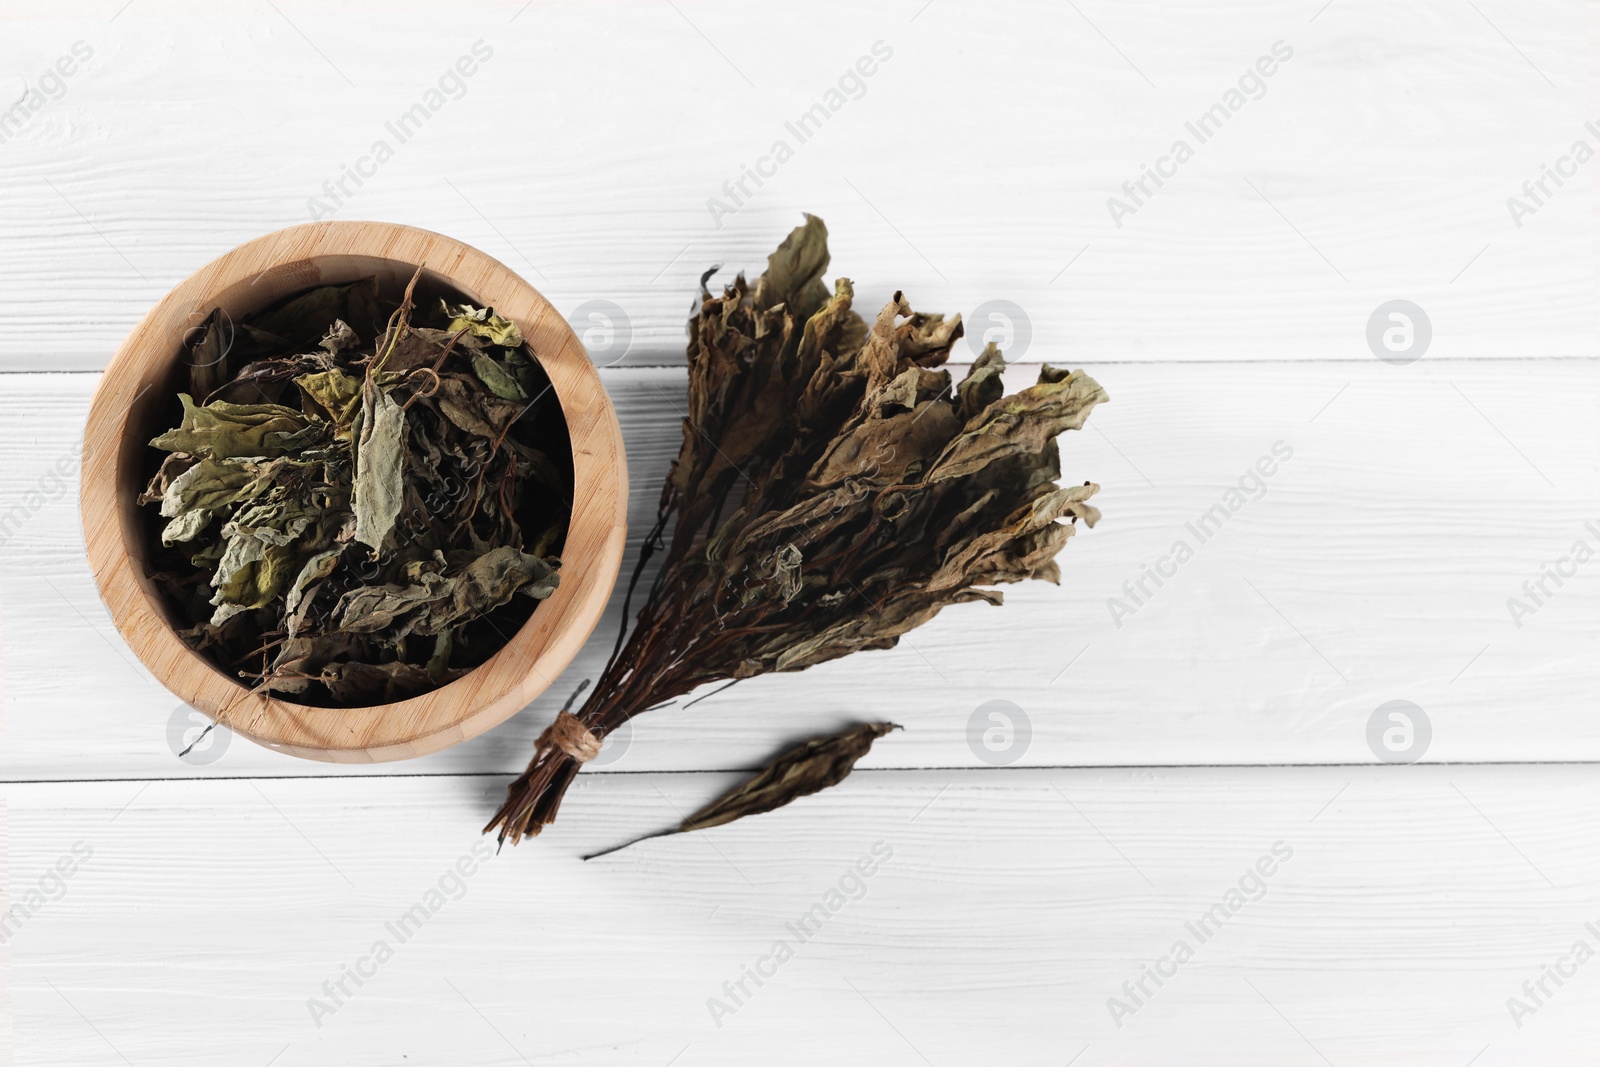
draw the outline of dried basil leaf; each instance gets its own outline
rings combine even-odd
[[[354,538],[375,550],[381,549],[399,513],[404,493],[405,416],[399,405],[369,377],[363,393],[363,402],[367,417],[362,427],[354,481],[353,506],[356,522]]]
[[[471,363],[475,374],[495,396],[510,400],[526,400],[527,396],[519,383],[510,373],[487,354],[480,352],[472,352]]]
[[[451,319],[447,329],[451,334],[464,329],[471,334],[485,339],[497,345],[512,347],[521,346],[525,341],[516,323],[495,314],[491,309],[473,307],[469,305],[446,305],[445,312]]]
[[[199,335],[189,347],[187,358],[189,366],[189,389],[195,396],[208,397],[230,377],[228,372],[229,356],[233,340],[232,321],[217,307],[211,311],[201,325]]]
[[[773,811],[798,799],[842,782],[877,739],[901,727],[889,722],[861,723],[839,733],[808,740],[785,751],[765,766],[760,772],[720,798],[682,820],[678,826],[584,857],[592,859],[652,838],[716,827],[749,816]]]
[[[558,576],[551,562],[507,545],[490,550],[450,573],[418,568],[415,583],[365,587],[349,593],[341,600],[337,612],[340,628],[357,634],[390,629],[401,638],[410,634],[436,635],[452,628],[465,619],[504,605],[518,591],[537,600],[549,597],[558,585]]]
[[[336,368],[332,368],[297,377],[293,380],[314,400],[342,434],[348,431],[362,399],[363,389],[361,380]]]
[[[806,225],[795,229],[768,258],[768,268],[759,281],[754,296],[755,307],[766,309],[783,304],[795,320],[803,324],[828,300],[829,294],[821,278],[830,261],[826,226],[819,217],[806,214]]]
[[[313,429],[298,410],[272,404],[248,405],[214,401],[203,406],[196,405],[192,397],[187,393],[178,395],[184,411],[181,426],[157,437],[150,444],[156,448],[222,459],[245,456],[256,457],[279,456],[302,447],[314,438],[306,432]]]

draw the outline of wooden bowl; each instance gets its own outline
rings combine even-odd
[[[540,694],[565,669],[601,617],[619,570],[626,530],[627,475],[620,426],[593,364],[563,317],[533,287],[496,260],[465,244],[428,231],[393,224],[331,221],[291,227],[246,243],[196,271],[155,305],[118,350],[98,385],[87,421],[82,458],[81,511],[90,563],[104,601],[128,645],[152,673],[179,698],[260,744],[304,758],[343,763],[405,759],[446,748],[500,724]],[[480,306],[488,305],[517,323],[557,393],[571,436],[575,489],[558,590],[540,604],[506,646],[468,674],[434,691],[396,703],[358,708],[312,707],[254,694],[188,647],[174,632],[163,595],[146,575],[146,517],[136,502],[149,462],[148,443],[172,399],[184,338],[216,306],[237,319],[297,291],[377,275],[383,288],[401,290],[419,265],[426,280],[453,288]]]

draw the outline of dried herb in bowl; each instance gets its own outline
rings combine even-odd
[[[773,254],[753,287],[741,275],[718,295],[705,290],[690,327],[688,403],[681,450],[669,474],[635,579],[671,527],[665,557],[625,645],[621,640],[578,715],[560,712],[487,829],[515,841],[550,824],[580,765],[598,750],[602,737],[636,715],[712,682],[731,682],[772,671],[796,671],[863,649],[884,649],[952,603],[1002,603],[997,584],[1059,577],[1054,557],[1082,521],[1095,524],[1094,483],[1061,486],[1057,436],[1080,427],[1106,395],[1093,378],[1046,365],[1035,384],[1006,396],[1001,352],[990,344],[957,384],[943,365],[962,330],[959,318],[915,312],[900,292],[868,323],[853,310],[850,280],[821,281],[829,260],[824,223],[811,215]]]
[[[376,278],[313,289],[235,323],[213,310],[189,346],[181,422],[149,442],[167,454],[139,499],[161,516],[152,530],[151,576],[165,592],[185,642],[242,682],[309,705],[370,706],[421,694],[459,677],[497,651],[557,586],[560,551],[572,507],[572,464],[566,426],[547,377],[514,324],[487,309],[442,298],[417,302],[420,269],[399,301],[385,301]]]

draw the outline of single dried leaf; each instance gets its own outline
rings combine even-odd
[[[205,528],[214,512],[242,499],[256,480],[249,466],[215,460],[207,456],[170,480],[160,494],[160,515],[171,520],[162,532],[163,544],[170,544],[191,540]],[[154,495],[156,487],[154,481],[146,496]],[[169,470],[164,463],[162,472]],[[163,476],[158,472],[157,481]]]
[[[187,361],[189,365],[189,384],[191,393],[202,398],[208,397],[229,378],[229,357],[234,331],[232,321],[217,307],[212,310],[201,325],[198,336],[190,346]]]
[[[831,259],[827,246],[827,228],[819,217],[806,213],[804,225],[795,229],[768,258],[768,267],[757,285],[754,299],[757,307],[767,309],[782,304],[797,321],[805,323],[830,297],[821,278]]]
[[[746,816],[772,811],[797,799],[837,784],[847,777],[858,760],[870,750],[875,740],[900,727],[893,722],[863,723],[838,734],[809,740],[784,752],[754,777],[723,797],[684,820],[679,829],[684,832],[722,825]]]
[[[684,819],[676,828],[637,839],[629,844],[655,837],[706,829],[727,824],[745,817],[773,811],[801,797],[813,794],[842,782],[877,739],[901,727],[888,721],[859,724],[836,734],[810,739],[781,753],[757,774],[717,800]],[[627,844],[585,857],[589,859],[622,849]]]
[[[528,409],[526,404],[503,399],[486,393],[460,376],[443,376],[438,386],[436,401],[442,414],[459,428],[469,433],[494,440],[499,438],[512,421]]]
[[[363,384],[361,380],[336,368],[296,377],[295,382],[324,410],[341,432],[347,432],[354,419],[356,411],[362,400]]]
[[[411,634],[436,635],[458,625],[464,620],[506,604],[518,591],[535,599],[545,599],[555,591],[560,577],[546,559],[503,545],[473,559],[463,567],[444,573],[419,569],[414,583],[407,585],[392,584],[362,588],[344,596],[337,611],[341,628],[351,632],[366,633],[389,630],[401,637]]]
[[[447,304],[444,311],[452,318],[446,330],[452,333],[463,330],[497,345],[513,347],[522,345],[525,341],[516,323],[495,314],[490,308],[479,308],[464,304],[451,306]]]
[[[971,475],[1002,459],[1021,453],[1037,455],[1062,432],[1081,428],[1094,406],[1107,400],[1105,392],[1096,381],[1081,372],[1069,372],[1044,365],[1038,384],[1012,396],[999,399],[972,417],[960,435],[952,440],[935,462],[929,476],[930,482]]]
[[[471,364],[476,375],[495,396],[509,400],[526,400],[527,396],[519,383],[510,373],[487,354],[474,351],[471,355]]]
[[[286,630],[293,637],[304,624],[305,618],[301,606],[309,608],[310,600],[307,595],[308,589],[314,597],[316,584],[330,576],[343,552],[343,545],[321,551],[307,558],[300,571],[288,589],[285,604]]]
[[[387,353],[381,370],[394,373],[403,373],[422,367],[431,367],[444,356],[451,335],[440,331],[402,326],[383,335],[376,347],[376,352]],[[390,336],[396,336],[395,342],[390,343]]]
[[[198,406],[189,394],[180,394],[179,399],[184,409],[181,426],[150,441],[152,446],[161,449],[217,458],[278,456],[302,448],[320,432],[298,410],[274,404],[233,404],[218,400]]]
[[[398,404],[369,377],[364,390],[364,409],[367,413],[361,431],[353,496],[353,507],[356,518],[355,539],[375,550],[381,549],[398,516],[404,496],[405,414]]]
[[[356,332],[342,319],[336,319],[319,343],[319,347],[326,351],[329,355],[336,356],[345,351],[356,348],[360,343],[360,339]]]

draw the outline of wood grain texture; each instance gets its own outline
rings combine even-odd
[[[29,889],[76,844],[92,853],[12,939],[19,1047],[28,1063],[214,1065],[220,1039],[235,1063],[504,1065],[553,1061],[650,1064],[855,1063],[1147,1065],[1413,1064],[1442,1067],[1584,1062],[1600,993],[1590,960],[1517,1028],[1506,1002],[1600,924],[1600,792],[1585,768],[1372,768],[859,772],[842,786],[769,815],[694,835],[652,841],[587,865],[577,855],[671,821],[731,783],[728,775],[587,775],[555,826],[529,845],[476,858],[470,824],[492,784],[459,778],[9,785],[14,891]],[[1106,1002],[1185,939],[1194,956],[1117,1027]],[[307,1001],[357,966],[368,975],[318,1027]],[[1189,930],[1245,880],[1237,909],[1203,942]],[[434,911],[400,938],[390,929],[444,880]],[[769,976],[736,1006],[722,986],[760,965]],[[890,852],[867,878],[850,877],[875,846]],[[1261,878],[1256,865],[1277,846],[1290,854]],[[794,954],[779,966],[768,957],[782,939]],[[710,998],[736,1008],[716,1025]],[[788,927],[812,913],[803,943]],[[371,955],[380,940],[393,952],[381,965]]]
[[[1583,363],[1424,363],[1402,368],[1379,365],[1088,366],[1112,397],[1084,431],[1063,438],[1064,477],[1098,481],[1105,522],[1075,538],[1062,555],[1063,586],[1011,586],[1004,608],[958,605],[890,651],[862,654],[800,674],[753,679],[684,710],[657,710],[635,722],[626,751],[597,771],[755,767],[784,741],[860,718],[890,718],[909,727],[872,754],[884,766],[978,766],[966,740],[969,718],[986,700],[1012,700],[1032,719],[1032,742],[1017,762],[1034,765],[1366,762],[1365,724],[1391,698],[1416,701],[1436,722],[1429,760],[1600,759],[1600,727],[1587,709],[1600,683],[1600,588],[1594,562],[1578,568],[1535,612],[1515,620],[1506,605],[1581,540],[1600,546],[1586,522],[1600,520],[1594,441],[1600,434],[1600,374]],[[32,500],[40,509],[8,524],[0,551],[0,609],[4,612],[7,744],[0,751],[0,773],[13,778],[58,778],[67,766],[88,777],[318,773],[239,741],[212,766],[188,769],[172,758],[164,734],[178,701],[135,666],[99,608],[83,561],[69,483],[52,480],[51,465],[71,455],[93,384],[92,375],[10,375],[0,407],[0,522]],[[679,444],[683,381],[681,370],[603,371],[626,434],[635,532],[648,527],[657,486]],[[522,716],[472,743],[405,765],[408,772],[518,771],[536,735],[577,683],[600,669],[620,619],[620,589],[596,632],[565,674]],[[1204,544],[1191,528],[1281,442],[1294,452]],[[1130,615],[1107,607],[1184,540],[1194,553]],[[1029,382],[1036,368],[1016,367],[1010,384]]]
[[[593,364],[566,323],[531,285],[482,252],[444,236],[397,225],[326,221],[293,227],[244,244],[197,271],[158,302],[119,350],[97,387],[83,433],[80,499],[89,563],[110,617],[133,654],[178,699],[258,743],[291,755],[337,763],[362,763],[411,758],[448,747],[498,725],[532,700],[568,665],[601,616],[615,581],[625,541],[628,488],[620,427]],[[186,336],[217,307],[236,321],[312,286],[343,284],[374,275],[389,296],[400,293],[419,269],[426,283],[445,284],[518,324],[560,403],[571,445],[574,486],[571,516],[564,538],[561,584],[489,660],[444,687],[401,701],[357,708],[310,708],[247,689],[185,644],[171,627],[156,583],[147,576],[148,532],[137,501],[147,479],[150,434],[157,431]]]
[[[773,5],[377,0],[214,7],[195,0],[14,0],[0,8],[4,105],[81,39],[94,56],[0,148],[0,371],[0,426],[0,780],[9,833],[9,901],[25,899],[80,842],[93,854],[3,946],[14,966],[0,995],[23,1064],[698,1064],[1543,1066],[1591,1059],[1598,980],[1591,960],[1517,1027],[1506,1004],[1600,924],[1595,783],[1583,765],[1374,767],[1364,730],[1379,703],[1409,698],[1433,718],[1430,760],[1600,760],[1597,562],[1545,578],[1599,522],[1595,166],[1553,184],[1518,226],[1507,201],[1593,135],[1596,5],[1478,0],[1156,3],[941,0]],[[1024,358],[1087,367],[1113,397],[1064,451],[1068,475],[1100,481],[1107,519],[1063,554],[1063,588],[1011,589],[1004,609],[951,611],[901,645],[640,718],[626,749],[579,778],[560,820],[538,841],[490,860],[319,1029],[306,1006],[453,869],[568,690],[599,667],[619,602],[565,674],[525,712],[480,738],[399,766],[336,768],[290,760],[236,739],[207,767],[179,763],[167,737],[199,729],[127,654],[96,600],[71,499],[91,376],[161,294],[203,263],[253,237],[305,220],[342,178],[334,217],[394,220],[466,239],[531,280],[600,356],[628,446],[636,531],[678,438],[683,326],[702,270],[752,271],[807,209],[830,223],[835,264],[871,310],[902,286],[917,309],[953,312],[1019,346],[979,305],[1012,300],[1030,328]],[[887,715],[907,724],[841,787],[746,824],[639,845],[600,867],[574,857],[676,821],[796,735]],[[1119,1029],[1106,1007],[1281,840],[1295,852],[1254,899]],[[1106,206],[1280,39],[1295,56],[1119,228]],[[1119,628],[1106,607],[1281,439],[1295,455]],[[721,1027],[707,1007],[881,840],[895,856]],[[880,40],[894,55],[729,216],[708,207]],[[1393,368],[1374,361],[1364,334],[1376,306],[1400,297],[1426,309],[1435,339],[1420,364]],[[1009,770],[982,769],[966,737],[974,710],[1009,699],[1032,718],[1032,742]],[[481,42],[492,51],[404,144],[388,130]],[[1047,770],[1047,765],[1331,762],[1366,765]],[[1517,626],[1506,601],[1542,579],[1549,595]],[[395,151],[357,186],[347,177],[382,139]]]
[[[706,267],[754,270],[805,210],[823,215],[833,232],[834,263],[872,307],[903,287],[916,308],[969,314],[990,299],[1012,300],[1030,318],[1033,357],[1081,360],[1367,359],[1364,324],[1380,302],[1409,298],[1432,316],[1439,355],[1504,358],[1595,354],[1593,166],[1581,168],[1517,226],[1506,203],[1589,134],[1587,30],[1578,0],[1521,8],[1512,3],[1224,2],[1179,9],[1151,0],[1119,5],[905,0],[865,7],[837,0],[783,12],[728,3],[465,5],[400,4],[339,9],[299,2],[221,9],[175,0],[139,0],[109,26],[99,6],[53,4],[0,43],[6,68],[34,73],[82,39],[95,55],[3,149],[8,208],[0,257],[0,317],[22,328],[0,343],[0,367],[98,369],[152,302],[197,266],[248,239],[312,217],[314,197],[337,217],[403,222],[466,239],[513,266],[569,316],[597,297],[619,304],[631,324],[630,362],[681,362],[684,312]],[[1281,39],[1295,54],[1204,144],[1186,129]],[[788,128],[880,42],[893,52],[803,144]],[[1195,155],[1118,228],[1106,205],[1186,137]],[[794,153],[728,217],[707,209],[783,138]],[[389,129],[466,56],[477,66],[403,142]]]

